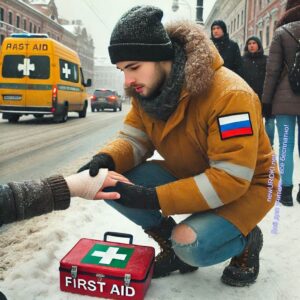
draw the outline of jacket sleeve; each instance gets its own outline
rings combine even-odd
[[[270,48],[269,56],[267,61],[266,70],[266,74],[264,83],[262,99],[262,103],[267,104],[272,104],[272,99],[275,93],[277,84],[280,79],[281,73],[283,69],[284,64],[283,63],[283,52],[281,42],[281,38],[280,29],[275,31]]]
[[[136,100],[133,100],[131,109],[127,115],[124,122],[122,130],[119,133],[116,139],[109,143],[101,149],[99,153],[105,153],[110,155],[113,159],[116,168],[116,172],[123,173],[131,169],[147,159],[153,155],[154,149],[153,145],[149,138],[147,134],[142,120],[139,112],[139,108]]]
[[[195,176],[179,180],[156,188],[161,209],[165,215],[184,213],[192,213],[210,210],[217,208],[232,202],[238,199],[248,191],[256,165],[259,129],[261,117],[259,100],[255,94],[240,91],[242,92],[230,92],[220,100],[210,113],[207,123],[207,138],[208,148],[207,153],[210,165],[204,172]],[[245,119],[249,116],[248,129],[243,135],[229,138],[224,135],[221,136],[221,130],[220,125],[224,118],[229,116],[235,118],[239,115]],[[232,131],[233,136],[235,131]]]
[[[8,184],[0,185],[0,224],[4,224],[26,219],[36,216],[48,213],[54,210],[60,210],[68,208],[70,204],[70,193],[66,182],[62,176],[53,176],[40,181],[9,182]]]

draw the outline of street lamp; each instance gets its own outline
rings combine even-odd
[[[196,11],[196,22],[199,24],[203,25],[203,0],[197,0]],[[192,19],[192,9],[190,5],[186,0],[181,0],[184,2],[179,2],[179,0],[173,0],[172,7],[172,9],[175,13],[179,8],[179,4],[187,6],[189,9],[190,15],[190,19]]]
[[[173,12],[176,12],[179,8],[179,4],[182,5],[184,5],[188,7],[190,15],[190,19],[192,19],[192,10],[190,5],[187,1],[183,0],[185,2],[179,2],[179,0],[173,0],[172,8]]]

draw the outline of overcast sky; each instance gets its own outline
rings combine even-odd
[[[95,48],[95,56],[96,58],[108,56],[107,48],[111,32],[115,24],[122,14],[135,5],[148,4],[160,7],[164,12],[163,23],[179,18],[195,19],[196,11],[196,0],[179,0],[180,9],[176,12],[172,12],[172,6],[173,0],[153,0],[149,1],[141,0],[74,0],[70,1],[66,0],[56,0],[55,2],[58,8],[59,16],[68,19],[81,19],[90,34],[94,40]],[[215,1],[216,0],[204,0],[204,20],[208,15]]]

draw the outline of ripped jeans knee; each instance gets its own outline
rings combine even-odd
[[[193,266],[203,267],[213,265],[224,261],[232,257],[240,254],[244,249],[246,243],[246,239],[239,230],[235,226],[225,219],[213,213],[201,213],[197,214],[193,214],[174,228],[171,238],[173,249],[177,256],[186,263]]]

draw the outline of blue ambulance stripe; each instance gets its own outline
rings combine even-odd
[[[219,126],[221,127],[221,132],[228,130],[243,128],[251,127],[250,122],[251,121],[247,120],[245,121],[235,122]]]

